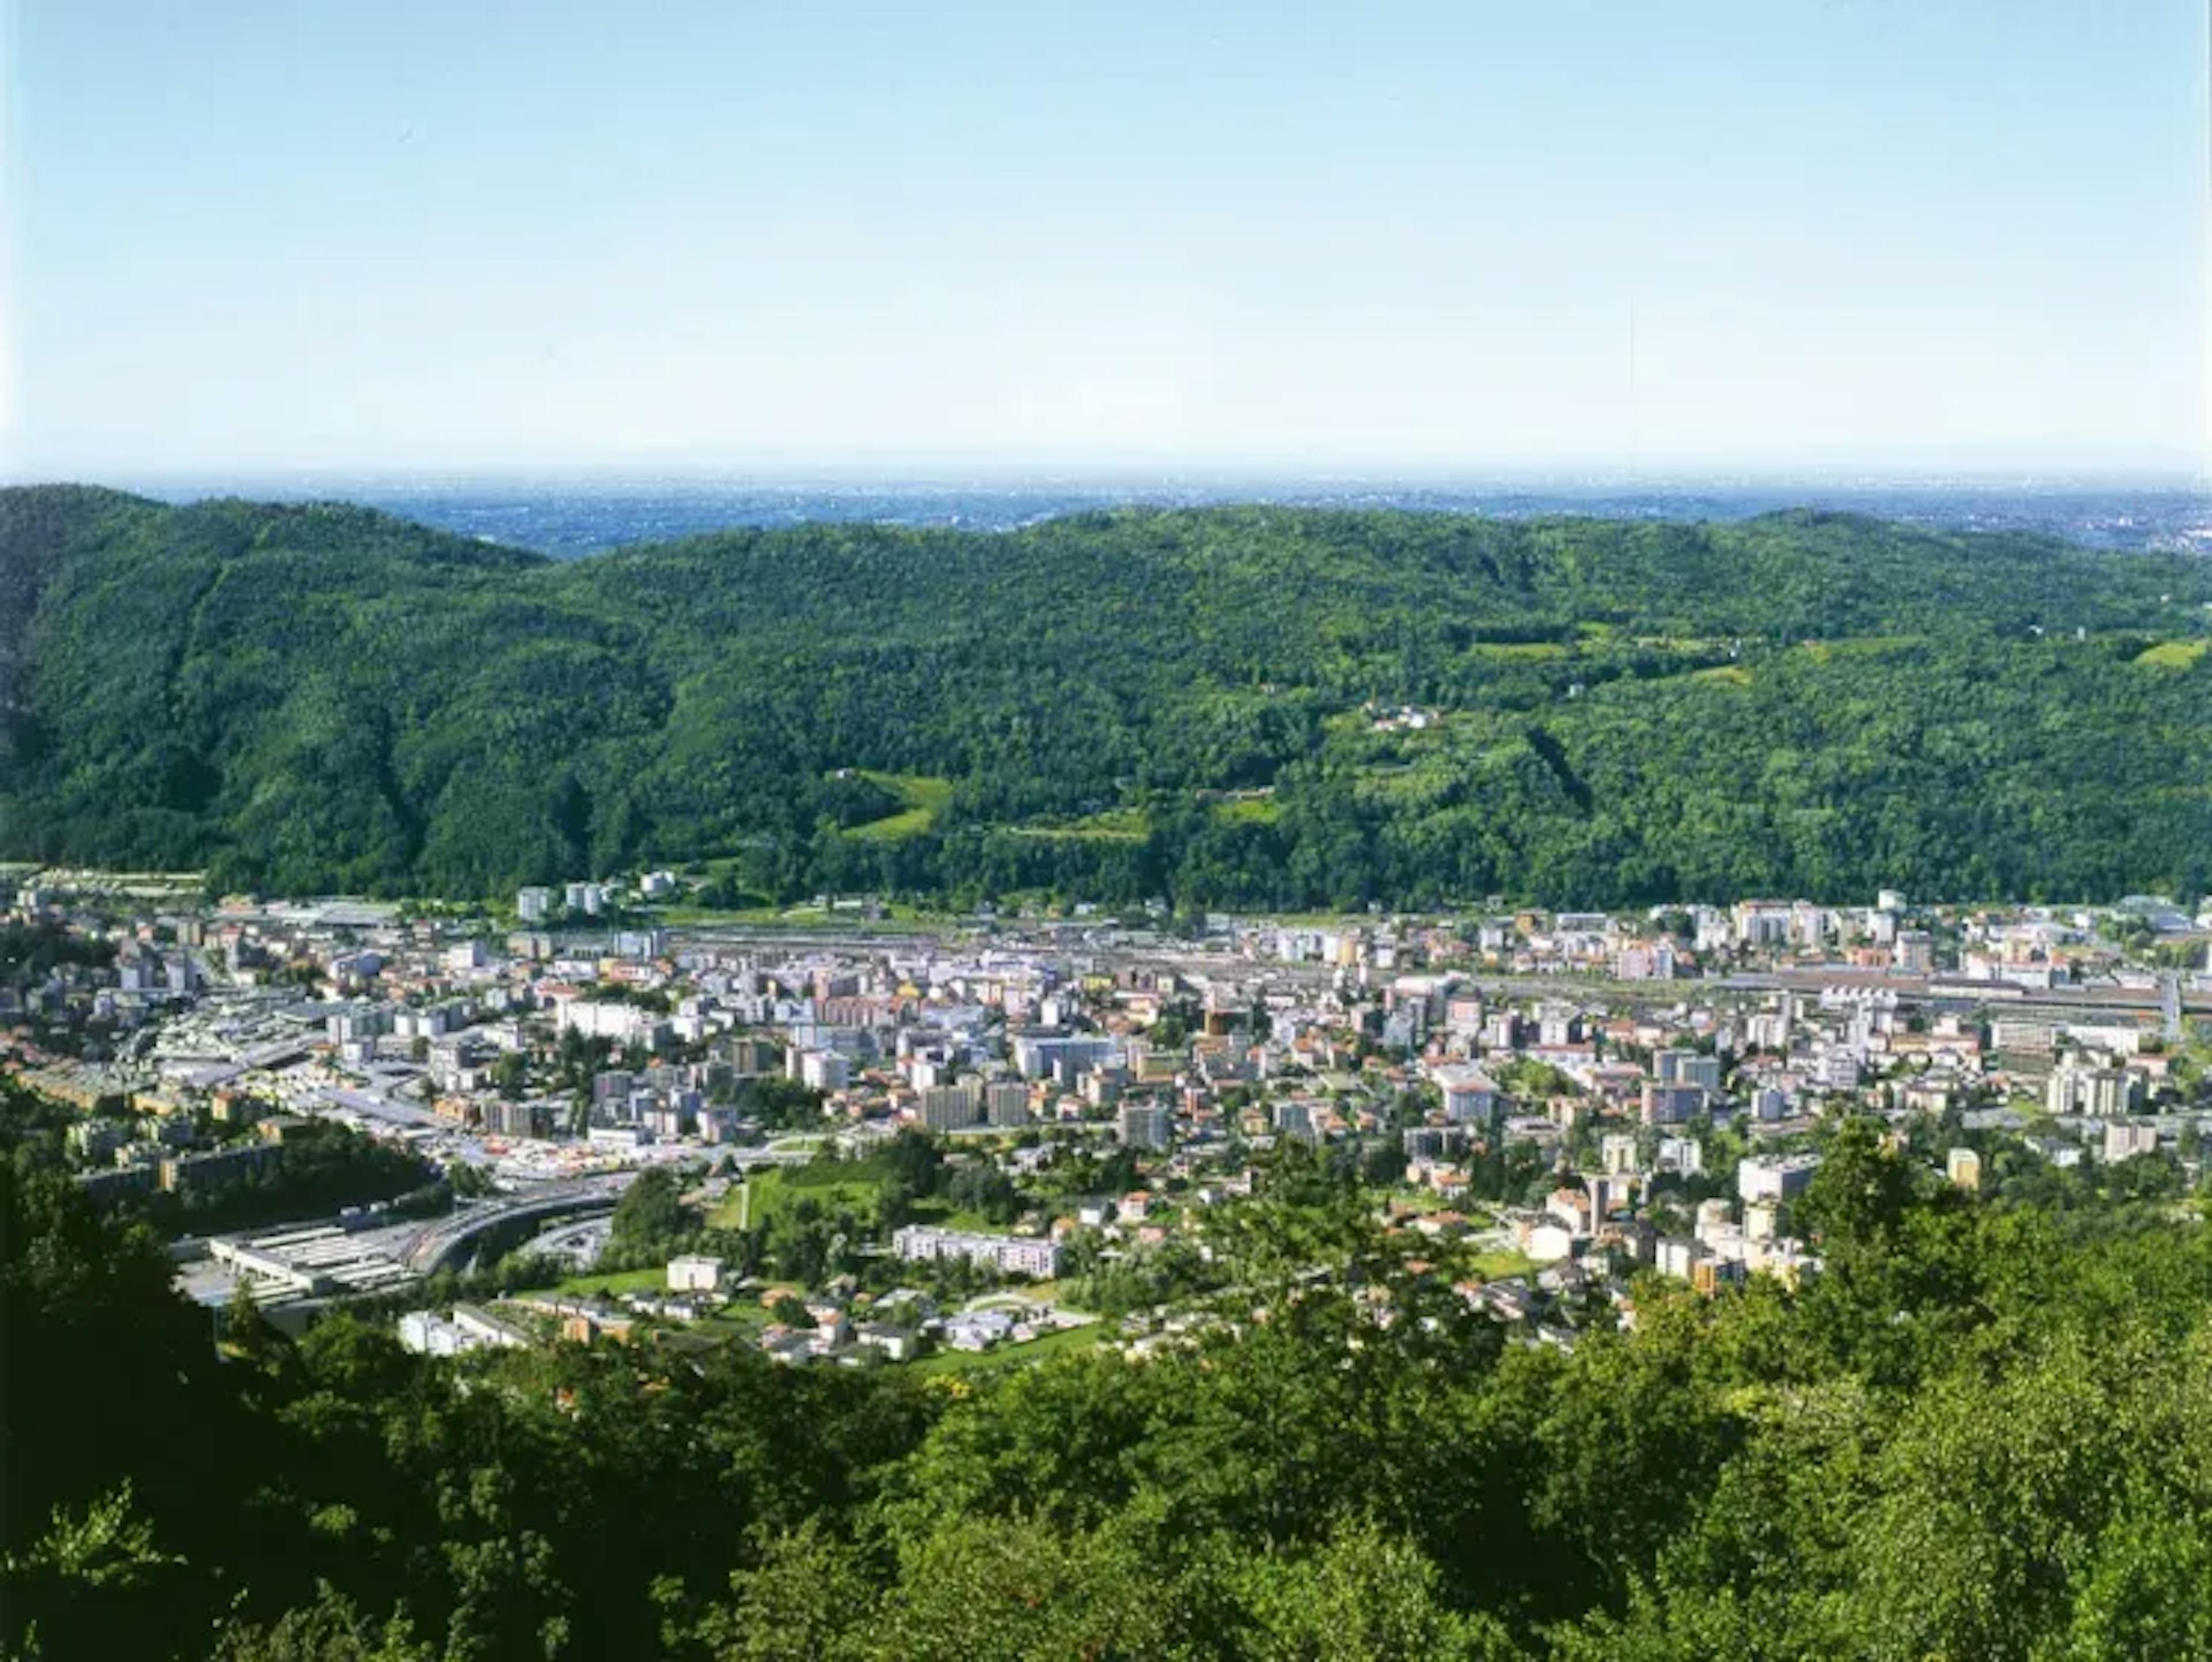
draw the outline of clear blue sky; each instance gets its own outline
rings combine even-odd
[[[2207,48],[2204,0],[1443,0],[1433,4],[1005,3],[559,3],[557,0],[17,0],[7,29],[5,470],[48,477],[310,468],[929,466],[988,463],[1403,469],[2199,468],[2206,440]]]

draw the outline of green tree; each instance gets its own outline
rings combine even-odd
[[[693,1220],[681,1203],[679,1178],[672,1167],[659,1165],[647,1168],[626,1187],[611,1218],[605,1256],[625,1265],[661,1260],[679,1251],[693,1227]]]

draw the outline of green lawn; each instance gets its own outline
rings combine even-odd
[[[662,1290],[667,1286],[665,1265],[648,1268],[571,1277],[560,1282],[553,1290],[565,1296],[614,1295],[632,1291]]]
[[[749,1204],[749,1227],[759,1228],[768,1217],[788,1208],[801,1198],[812,1199],[829,1213],[848,1207],[859,1216],[872,1221],[879,1186],[888,1168],[882,1162],[867,1162],[763,1168],[751,1172],[744,1181],[751,1188],[750,1203],[741,1203],[740,1186],[734,1185],[709,1217],[710,1225],[718,1228],[736,1229]]]
[[[1485,1280],[1494,1280],[1525,1275],[1539,1267],[1534,1261],[1516,1251],[1500,1250],[1479,1253],[1471,1259],[1471,1268]]]
[[[732,1185],[723,1198],[708,1215],[708,1224],[714,1228],[732,1231],[738,1229],[745,1220],[745,1203],[742,1192],[743,1183]],[[757,1207],[761,1203],[761,1195],[756,1190],[750,1204]]]
[[[1023,1345],[1001,1346],[987,1352],[942,1351],[908,1365],[920,1374],[961,1374],[1044,1361],[1054,1356],[1089,1350],[1114,1335],[1115,1323],[1103,1321],[1083,1326],[1063,1329]]]
[[[1000,1308],[1024,1312],[1038,1307],[1051,1307],[1060,1304],[1057,1281],[1040,1281],[1023,1283],[974,1297],[963,1307],[969,1309]]]
[[[1492,1215],[1480,1204],[1455,1200],[1425,1188],[1401,1187],[1392,1191],[1390,1199],[1395,1204],[1421,1213],[1455,1210],[1468,1218],[1474,1228],[1488,1227]]]
[[[719,1313],[690,1324],[683,1331],[721,1341],[733,1341],[747,1344],[756,1343],[769,1319],[766,1312],[741,1297],[739,1301]]]
[[[916,1202],[912,1208],[915,1222],[951,1230],[970,1233],[990,1233],[1006,1227],[994,1223],[979,1213],[971,1210],[956,1210],[942,1199],[932,1198]]]
[[[781,910],[773,907],[757,907],[723,909],[680,903],[659,907],[657,915],[663,923],[673,925],[717,924],[737,925],[774,925],[785,922]]]

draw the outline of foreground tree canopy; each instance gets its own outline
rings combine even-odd
[[[151,1238],[94,1216],[65,1181],[0,1164],[8,1506],[0,1534],[0,1655],[422,1660],[1136,1658],[1642,1662],[1724,1657],[2116,1662],[2212,1654],[2212,1243],[2201,1226],[2138,1208],[2069,1213],[2035,1200],[1968,1202],[1856,1124],[1839,1131],[1807,1206],[1831,1270],[1802,1294],[1763,1281],[1708,1301],[1655,1281],[1639,1284],[1633,1331],[1591,1331],[1571,1352],[1520,1342],[1379,1248],[1355,1177],[1270,1183],[1248,1217],[1250,1240],[1295,1245],[1299,1273],[1271,1281],[1260,1249],[1241,1259],[1243,1316],[1187,1349],[1133,1362],[1104,1350],[966,1375],[776,1367],[744,1346],[694,1354],[641,1342],[428,1361],[343,1315],[289,1345],[243,1311],[216,1330],[174,1295]]]
[[[833,525],[728,534],[558,563],[340,506],[165,505],[58,486],[0,493],[0,855],[208,870],[225,888],[491,895],[518,883],[696,860],[730,899],[863,889],[952,901],[1033,889],[1112,901],[1164,894],[1197,903],[1307,907],[1511,896],[1589,907],[1778,891],[1849,900],[1885,883],[1959,898],[2083,896],[2203,889],[2212,836],[2212,661],[2204,652],[2212,567],[2181,556],[2096,553],[2032,536],[1954,536],[1810,512],[1711,526],[1255,508],[1089,514],[998,535]]]

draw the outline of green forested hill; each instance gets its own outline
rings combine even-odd
[[[1505,894],[1587,905],[1773,890],[1850,898],[1886,883],[1953,896],[2091,895],[2203,885],[2212,837],[2212,567],[2179,557],[2093,553],[2039,537],[1948,536],[1817,513],[1713,527],[1254,508],[1083,515],[1002,535],[829,525],[731,533],[561,564],[347,507],[158,504],[73,487],[0,492],[0,855],[207,869],[228,887],[477,892],[653,861],[722,860],[733,884],[781,896],[830,885],[962,897],[1033,888],[1109,900],[1163,893],[1206,903],[1340,906]],[[1418,730],[1382,731],[1369,708],[1408,703],[1431,717]]]

